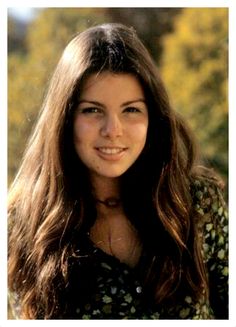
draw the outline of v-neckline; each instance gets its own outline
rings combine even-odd
[[[140,267],[144,259],[145,255],[142,250],[138,263],[133,267],[129,265],[125,262],[121,261],[120,259],[113,255],[106,252],[95,244],[90,238],[88,232],[87,238],[89,245],[93,255],[97,255],[105,261],[105,263],[107,259],[110,262],[108,263],[112,263],[117,266],[118,265],[122,266],[131,271],[140,271]]]

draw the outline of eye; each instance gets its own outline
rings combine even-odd
[[[84,114],[90,114],[97,113],[101,113],[101,109],[94,107],[86,107],[88,108],[84,108],[80,109],[80,112]]]
[[[124,109],[124,112],[131,113],[138,113],[142,111],[138,108],[136,107],[135,107],[128,107]]]

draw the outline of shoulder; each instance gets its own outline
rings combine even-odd
[[[202,177],[197,177],[193,179],[190,187],[193,203],[194,209],[198,212],[200,216],[205,216],[203,215],[209,214],[221,216],[226,213],[227,209],[223,194],[223,186],[221,182],[216,179],[204,177],[200,176]]]

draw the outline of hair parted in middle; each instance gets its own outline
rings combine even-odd
[[[121,195],[126,214],[139,233],[146,256],[146,267],[143,271],[147,292],[152,292],[157,302],[161,302],[176,291],[182,277],[193,291],[199,295],[206,283],[206,279],[200,252],[195,243],[196,239],[190,237],[194,232],[194,225],[192,217],[190,187],[195,159],[195,149],[191,134],[185,126],[180,118],[171,108],[167,94],[154,62],[133,29],[119,24],[106,24],[90,28],[74,37],[65,49],[52,77],[48,92],[43,105],[37,125],[28,145],[20,170],[14,182],[10,196],[10,217],[14,215],[14,225],[10,235],[10,257],[9,266],[10,286],[18,285],[21,290],[22,302],[26,317],[35,317],[39,309],[37,302],[44,305],[46,317],[53,317],[57,309],[58,292],[56,285],[59,280],[62,285],[67,285],[68,259],[75,250],[78,236],[91,225],[96,216],[91,208],[91,187],[86,169],[76,154],[73,142],[73,118],[84,83],[89,76],[109,72],[116,74],[132,74],[138,79],[143,88],[148,109],[149,121],[147,140],[144,150],[136,161],[121,178]],[[22,283],[27,274],[28,282]],[[24,199],[20,196],[24,189]]]

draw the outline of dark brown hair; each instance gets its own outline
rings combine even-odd
[[[144,150],[133,166],[122,177],[121,190],[125,212],[139,232],[146,255],[146,265],[143,270],[147,294],[152,294],[158,304],[175,294],[183,281],[198,298],[203,289],[208,286],[196,234],[190,189],[195,163],[195,150],[192,136],[181,119],[171,108],[168,97],[153,60],[133,29],[119,24],[103,24],[89,29],[76,36],[67,46],[56,68],[35,129],[31,137],[21,166],[9,193],[9,289],[19,295],[22,309],[22,318],[34,319],[42,315],[45,319],[59,316],[61,308],[59,304],[60,292],[68,283],[68,259],[75,250],[75,239],[88,225],[88,212],[86,201],[90,188],[85,169],[74,149],[72,132],[73,114],[84,79],[92,74],[108,71],[118,74],[123,73],[134,74],[139,80],[145,92],[149,113],[149,124],[147,141]]]

